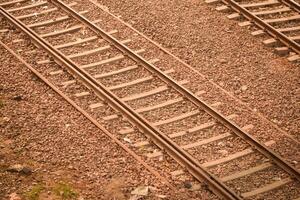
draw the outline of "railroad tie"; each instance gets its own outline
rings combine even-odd
[[[246,22],[241,22],[237,24],[242,27],[251,25],[253,23],[249,21],[244,21]]]
[[[238,13],[234,13],[229,15],[226,17],[229,19],[236,19],[241,17],[242,16]]]
[[[90,95],[90,93],[88,92],[82,92],[74,94],[75,97],[84,97]]]
[[[171,174],[172,177],[176,177],[181,175],[185,173],[184,170],[180,169],[181,170],[172,171]]]
[[[135,129],[134,131],[134,128],[126,128],[121,130],[120,129],[119,134],[124,135],[125,135],[129,134],[134,133]]]
[[[281,55],[287,55],[289,53],[290,49],[287,47],[276,47],[275,49],[278,54]]]
[[[99,103],[101,102],[98,103],[90,104],[89,107],[92,111],[93,110],[103,106],[103,103]]]
[[[114,115],[110,115],[108,116],[102,117],[103,120],[108,121],[116,119],[120,118],[119,117],[117,114],[112,114]]]
[[[33,8],[47,5],[49,3],[46,1],[42,1],[40,2],[39,2],[29,5],[21,7],[9,9],[8,8],[7,12],[14,12],[24,10]]]
[[[257,172],[264,170],[273,166],[273,164],[269,162],[267,162],[259,165],[246,170],[240,171],[230,175],[220,178],[223,182],[225,182],[240,178],[246,176],[250,175]]]
[[[88,56],[94,54],[99,53],[103,51],[107,50],[111,48],[111,45],[108,45],[100,47],[87,51],[86,51],[79,53],[78,53],[73,54],[66,56],[71,59],[80,57],[84,56]],[[122,44],[127,44],[132,41],[129,39],[128,39],[126,40],[121,41]]]
[[[249,192],[246,192],[241,194],[243,198],[247,198],[263,193],[268,192],[275,189],[283,186],[287,184],[292,182],[293,180],[290,178],[285,178],[287,179],[283,179],[272,183],[262,187],[256,189]]]
[[[63,82],[60,84],[64,87],[63,88],[69,87],[68,86],[76,83],[76,80],[70,80],[68,81]]]
[[[122,54],[118,54],[120,55],[117,55],[113,57],[97,62],[84,65],[79,66],[83,69],[91,68],[96,67],[98,67],[102,65],[108,64],[119,61],[124,59],[126,57]],[[144,53],[145,51],[145,49],[142,49],[135,51],[135,53]]]
[[[97,79],[100,78],[106,78],[111,76],[120,74],[126,72],[133,70],[138,68],[138,65],[130,65],[132,66],[125,67],[118,70],[108,72],[100,74],[93,75],[95,76],[93,77]],[[159,59],[152,59],[148,61],[149,63],[153,64],[159,61]]]
[[[20,20],[28,18],[35,17],[45,14],[53,12],[58,10],[58,8],[56,7],[54,8],[52,8],[44,10],[41,11],[36,13],[36,12],[24,15],[19,16],[15,17]],[[73,6],[78,4],[75,2],[71,3],[68,6],[72,7]]]
[[[256,3],[242,4],[240,4],[241,7],[246,8],[258,8],[264,6],[266,6],[277,5],[281,3],[277,0],[267,0],[269,1],[265,1]]]
[[[6,2],[4,3],[0,3],[0,6],[4,7],[5,6],[9,6],[14,4],[21,3],[25,1],[28,1],[26,0],[15,0],[13,1]]]
[[[269,38],[271,39],[264,40],[263,43],[267,46],[274,46],[277,42],[277,40],[273,38]]]
[[[292,62],[299,60],[300,60],[300,56],[297,54],[295,55],[293,55],[289,57],[288,58],[289,61]]]
[[[58,75],[58,74],[62,74],[63,72],[63,70],[56,70],[58,71],[53,71],[49,73],[51,76]]]
[[[221,0],[205,0],[205,4],[206,3],[210,4],[219,2]]]
[[[215,9],[218,11],[224,11],[229,10],[229,7],[225,5],[221,6],[220,6]]]
[[[251,148],[249,148],[235,153],[233,154],[228,155],[230,156],[220,158],[215,160],[209,161],[201,165],[206,168],[211,168],[221,164],[223,164],[231,161],[245,156],[250,154],[254,153],[254,150]],[[269,141],[264,144],[267,146],[273,145],[276,142],[272,141]]]
[[[56,23],[62,22],[67,20],[71,18],[70,17],[66,15],[67,16],[63,16],[55,19],[52,19],[44,21],[31,24],[27,24],[27,26],[31,28],[35,28],[39,27],[52,25]],[[86,10],[84,11],[79,12],[82,14],[85,14],[89,12]]]
[[[258,30],[251,33],[253,36],[259,36],[265,34],[265,31],[261,30]]]
[[[134,80],[129,82],[123,83],[116,85],[108,87],[109,90],[114,90],[121,89],[127,87],[133,86],[139,84],[150,81],[154,79],[154,76],[150,75],[152,76],[149,76],[137,79]],[[174,71],[175,70],[172,69],[164,71],[165,75],[166,74],[174,73]]]
[[[210,121],[212,122],[207,122],[202,124],[189,129],[186,131],[182,131],[168,135],[170,138],[174,138],[183,136],[187,134],[195,133],[195,132],[203,130],[211,127],[217,124],[216,123],[215,121]],[[238,115],[233,114],[228,116],[227,115],[227,119],[232,119]]]
[[[161,151],[155,151],[151,153],[147,153],[146,156],[149,158],[155,158],[163,156],[163,152]]]

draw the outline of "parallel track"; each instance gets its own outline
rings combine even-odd
[[[208,170],[209,165],[215,162],[200,163],[197,158],[186,151],[182,146],[177,144],[172,138],[160,130],[159,126],[173,121],[171,119],[156,123],[150,122],[139,112],[131,106],[122,98],[121,98],[113,92],[116,89],[126,87],[121,85],[109,87],[105,86],[87,71],[84,67],[77,64],[72,60],[72,56],[67,56],[52,45],[43,38],[41,36],[19,20],[1,7],[1,14],[13,24],[20,29],[30,37],[34,43],[41,47],[51,55],[57,63],[61,64],[76,77],[79,79],[98,96],[124,115],[136,126],[151,138],[153,142],[164,150],[182,165],[199,181],[205,180],[212,190],[217,194],[228,199],[241,199],[265,192],[273,189],[292,181],[299,182],[300,178],[299,172],[290,165],[279,156],[270,150],[264,145],[260,143],[225,117],[219,113],[181,85],[164,72],[155,67],[155,66],[106,32],[61,1],[54,0],[50,1],[58,8],[61,9],[70,16],[78,21],[83,25],[93,31],[95,36],[105,40],[125,57],[144,68],[149,72],[163,82],[166,87],[175,91],[186,101],[197,107],[195,111],[195,115],[201,115],[197,112],[203,112],[211,116],[219,123],[231,131],[224,138],[231,136],[234,134],[240,138],[251,147],[250,152],[257,152],[269,159],[278,167],[287,173],[292,178],[278,182],[279,186],[268,186],[265,191],[250,191],[239,195],[225,184],[224,177],[223,181]],[[216,136],[211,142],[223,140],[221,136]],[[97,62],[93,64],[84,66],[97,66]],[[221,162],[216,162],[212,165],[217,165]],[[87,54],[87,51],[80,54],[83,55]],[[238,173],[234,177],[241,177]],[[175,122],[181,119],[173,119]]]
[[[267,45],[274,45],[277,40],[282,44],[286,46],[284,47],[280,46],[275,49],[282,54],[282,52],[286,53],[291,50],[296,54],[289,57],[288,59],[291,61],[295,61],[300,59],[300,53],[299,34],[295,36],[290,34],[299,32],[300,23],[296,23],[299,22],[300,7],[299,4],[292,0],[286,0],[264,1],[252,3],[242,2],[241,4],[239,1],[231,0],[221,0],[226,6],[217,7],[217,10],[226,10],[230,8],[237,13],[235,13],[228,16],[231,19],[239,17],[240,15],[250,21],[244,22],[239,24],[242,26],[253,24],[261,30],[253,31],[253,35],[260,35],[265,33],[269,35],[275,39],[270,39],[263,41]],[[290,19],[283,14],[295,12]],[[293,21],[297,24],[285,27],[288,23]],[[282,18],[278,17],[272,19],[272,15],[277,15],[282,16]],[[215,2],[219,2],[214,0],[207,0],[206,2],[210,3]]]

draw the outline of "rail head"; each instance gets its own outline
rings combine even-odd
[[[237,135],[245,140],[249,144],[254,148],[277,164],[279,166],[293,177],[300,181],[300,176],[299,171],[292,166],[284,160],[278,155],[259,142],[252,136],[244,131],[217,111],[201,100],[184,87],[176,83],[176,81],[167,75],[157,68],[152,64],[148,62],[140,56],[123,44],[118,41],[112,36],[108,34],[103,30],[83,16],[79,14],[73,9],[68,6],[60,0],[50,0],[50,1],[64,10],[75,18],[82,22],[97,34],[111,43],[122,52],[123,52],[129,57],[136,62],[141,64],[150,71],[154,73],[162,80],[172,87],[181,94],[187,98],[196,105],[204,110],[213,117],[235,133]],[[241,7],[238,4],[231,0],[222,0],[232,2],[234,6]]]
[[[79,67],[68,58],[29,28],[25,25],[19,20],[14,17],[4,9],[0,5],[0,12],[3,16],[29,36],[33,41],[35,43],[41,47],[53,57],[56,61],[68,69],[70,72],[81,80],[99,96],[105,99],[114,107],[115,107],[128,117],[129,120],[134,121],[138,128],[142,130],[149,135],[152,139],[157,145],[162,147],[167,152],[176,160],[180,163],[184,165],[191,174],[200,181],[205,180],[212,191],[216,193],[217,195],[226,199],[237,200],[243,199],[236,194],[217,178],[205,169],[196,161],[176,144],[168,138],[162,133],[158,130],[150,125],[151,124],[138,114],[133,111],[128,105],[123,102],[108,90],[104,86],[91,76],[84,70]]]
[[[130,119],[136,122],[136,123],[140,129],[151,134],[154,141],[164,147],[169,154],[173,154],[174,159],[182,162],[188,164],[188,170],[191,171],[194,176],[205,179],[216,193],[228,199],[242,199],[234,193],[215,177],[209,173],[203,168],[199,167],[200,165],[184,151],[171,141],[163,134],[151,126],[148,126],[146,121],[132,110],[123,102],[120,101],[116,96],[111,93],[102,85],[83,70],[78,67],[71,61],[31,30],[26,27],[23,23],[13,17],[2,8],[1,9],[1,13],[10,21],[21,29],[43,48],[71,71],[75,74],[80,74],[80,79],[87,83],[99,95],[110,101],[111,104],[119,108]],[[205,103],[191,93],[183,87],[175,83],[176,82],[154,66],[146,61],[141,57],[129,49],[124,45],[105,32],[97,26],[82,16],[77,13],[62,2],[58,0],[51,0],[51,2],[61,8],[80,21],[84,23],[96,33],[111,43],[115,45],[118,49],[137,62],[141,63],[151,71],[156,73],[162,80],[171,85],[179,92],[190,99],[194,103],[206,111],[215,118],[231,129],[235,133],[247,141],[258,150],[271,159],[293,176],[300,180],[299,172],[274,153],[270,151],[263,145],[258,142],[253,138]]]
[[[285,35],[278,31],[273,27],[267,23],[266,23],[261,19],[253,14],[245,8],[239,5],[236,1],[232,0],[220,0],[224,3],[229,6],[234,10],[239,13],[240,13],[250,21],[252,22],[266,32],[276,39],[277,39],[288,47],[290,48],[298,54],[300,55],[300,45],[296,42],[290,39]],[[284,1],[291,2],[290,0],[282,0]],[[295,3],[295,4],[299,6],[299,4]]]
[[[299,14],[300,12],[300,7],[299,3],[295,2],[297,1],[291,0],[280,0],[281,2],[289,7],[294,10],[298,12]]]

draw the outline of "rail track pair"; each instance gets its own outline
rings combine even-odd
[[[189,81],[176,81],[169,75],[174,72],[173,68],[163,72],[155,66],[156,59],[146,60],[141,55],[146,49],[133,50],[125,45],[131,40],[124,40],[120,41],[112,35],[118,31],[106,32],[97,25],[100,21],[90,21],[84,16],[88,11],[77,12],[72,8],[76,3],[67,4],[59,0],[33,2],[24,0],[16,0],[0,4],[0,11],[2,16],[28,36],[36,45],[48,53],[50,59],[36,61],[38,65],[50,64],[54,61],[60,65],[62,69],[49,72],[52,76],[59,76],[64,73],[63,69],[72,75],[73,79],[60,82],[64,87],[69,88],[79,82],[84,84],[89,90],[73,94],[77,98],[85,98],[91,92],[97,95],[99,102],[92,103],[89,107],[96,110],[104,101],[128,119],[132,124],[154,142],[162,150],[145,155],[149,158],[162,156],[165,152],[178,162],[200,182],[205,181],[212,191],[221,197],[228,199],[262,198],[276,192],[284,193],[292,199],[298,199],[300,195],[300,172],[267,147],[272,144],[272,140],[263,145],[244,130],[230,121],[230,116],[224,116],[199,98],[199,94],[193,94],[183,86]],[[135,134],[135,128],[124,128],[119,131],[120,135]],[[110,114],[103,119],[108,121],[120,117],[118,114]],[[140,141],[134,145],[139,147],[150,145],[149,141]],[[217,154],[210,161],[205,158],[213,152]],[[258,180],[259,187],[248,180]],[[61,39],[65,35],[72,39],[68,41]],[[180,170],[173,173],[177,175],[185,172]],[[85,35],[80,40],[76,40],[78,35]],[[240,161],[244,162],[243,167],[238,168]],[[87,28],[90,32],[86,32]]]
[[[215,8],[220,11],[227,11],[232,9],[234,13],[228,15],[227,17],[230,19],[236,19],[244,17],[247,20],[238,24],[241,26],[247,26],[254,25],[259,29],[254,31],[253,30],[252,35],[255,36],[268,35],[272,37],[263,41],[264,44],[268,46],[276,46],[275,49],[279,54],[284,55],[288,55],[288,61],[299,61],[300,57],[300,44],[299,46],[300,38],[300,4],[292,0],[273,0],[251,1],[237,0],[206,0],[207,3],[216,3],[220,2],[224,4]]]

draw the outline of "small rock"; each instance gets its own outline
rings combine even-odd
[[[191,189],[192,191],[196,191],[201,189],[201,185],[199,184],[193,184]]]
[[[245,85],[243,85],[241,88],[242,91],[245,91],[249,88]]]
[[[132,195],[147,196],[149,191],[149,187],[147,186],[140,186],[136,188],[131,192]]]
[[[165,195],[160,195],[159,194],[155,195],[155,196],[161,199],[166,199],[168,197]]]
[[[224,146],[224,143],[222,142],[220,142],[216,145],[220,146]]]
[[[297,55],[296,54],[296,53],[291,51],[289,52],[289,56]]]
[[[219,84],[222,88],[223,87],[225,86],[224,82],[219,82]]]
[[[69,165],[68,168],[69,169],[71,170],[75,168],[71,165]]]
[[[6,117],[3,117],[3,121],[8,122],[10,121],[10,118]]]
[[[28,167],[18,164],[10,166],[7,170],[9,172],[14,172],[21,173],[26,175],[30,175],[32,173],[32,169]]]
[[[219,150],[220,153],[225,155],[229,153],[228,152],[227,150]]]
[[[219,62],[222,64],[224,64],[228,62],[224,59],[220,59]]]
[[[233,32],[229,26],[228,28],[223,29],[226,31],[224,32],[231,33]]]
[[[99,175],[102,177],[106,177],[108,174],[109,173],[103,172]]]
[[[164,159],[164,157],[163,156],[159,156],[158,160],[161,161],[165,160]]]
[[[298,162],[294,160],[294,161],[291,162],[296,165],[297,163],[298,165]]]
[[[15,164],[17,165],[13,165],[8,168],[7,171],[12,172],[21,172],[23,168],[23,166],[19,164]]]
[[[28,167],[24,167],[21,172],[26,175],[28,175],[32,174],[32,169]]]
[[[109,8],[107,6],[101,5],[100,4],[100,8],[101,8],[106,11],[109,11]]]
[[[184,182],[184,187],[188,189],[191,189],[192,187],[192,183],[188,181]]]
[[[13,142],[13,140],[7,139],[9,140],[5,140],[4,143],[3,141],[4,145],[8,146],[12,144]]]
[[[130,139],[125,137],[124,139],[123,137],[123,140],[131,144],[132,142]]]
[[[273,180],[276,181],[281,181],[281,178],[279,177],[274,177]]]
[[[21,95],[16,95],[18,96],[14,96],[12,99],[16,101],[20,101],[24,99],[23,98]]]
[[[21,198],[18,194],[14,193],[13,193],[9,195],[9,200],[21,200]]]

